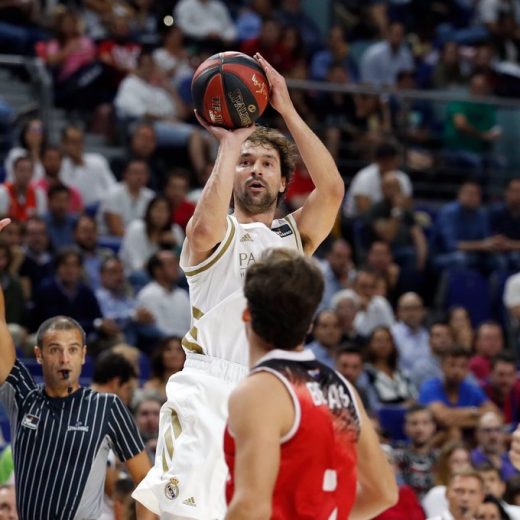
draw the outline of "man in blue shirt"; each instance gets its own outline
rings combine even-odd
[[[476,268],[485,271],[491,271],[500,267],[499,257],[494,253],[500,250],[502,242],[500,237],[492,235],[486,210],[481,205],[481,189],[478,183],[471,181],[466,181],[460,186],[456,201],[447,204],[440,209],[436,227],[436,243],[439,253],[435,258],[434,262],[437,268],[442,269],[456,267]]]
[[[317,360],[323,363],[331,368],[335,368],[335,356],[341,340],[342,333],[338,317],[334,311],[328,310],[323,310],[318,313],[314,320],[312,332],[314,341],[305,346],[314,353]]]
[[[444,354],[441,364],[443,376],[427,380],[421,385],[418,402],[428,407],[432,412],[436,421],[441,429],[444,429],[449,437],[460,438],[462,430],[474,428],[483,414],[489,411],[497,411],[496,407],[487,397],[480,387],[468,380],[470,352],[461,346],[454,346]]]

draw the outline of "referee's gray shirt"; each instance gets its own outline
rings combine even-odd
[[[42,385],[37,385],[25,366],[18,359],[5,382],[0,387],[0,400],[9,415],[14,458],[17,507],[20,520],[88,520],[100,518],[108,453],[112,448],[120,460],[125,461],[137,455],[145,448],[132,417],[127,409],[116,395],[99,393],[87,388],[81,388],[64,398],[51,398],[46,394]]]

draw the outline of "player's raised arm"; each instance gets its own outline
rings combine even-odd
[[[202,192],[194,213],[186,228],[186,234],[188,241],[189,260],[191,265],[195,265],[207,258],[218,243],[224,238],[226,230],[226,219],[232,194],[236,166],[239,158],[242,144],[252,133],[255,129],[254,125],[234,130],[230,130],[209,125],[197,114],[198,121],[219,141],[219,149],[213,170]]]
[[[336,219],[344,194],[344,183],[333,159],[326,147],[300,116],[297,112],[291,100],[284,77],[273,68],[258,52],[255,57],[263,68],[271,85],[271,104],[282,116],[314,183],[315,188],[303,206],[294,213],[294,217],[303,240],[305,253],[312,254],[323,240],[328,236]]]
[[[376,432],[370,420],[358,395],[355,396],[360,414],[361,427],[358,445],[358,493],[349,517],[350,520],[370,520],[395,504],[398,499],[398,489],[394,472],[381,446]]]
[[[0,384],[4,383],[4,382],[11,371],[16,359],[16,352],[13,340],[7,326],[5,315],[5,303],[3,291],[0,285]],[[10,222],[10,219],[2,219],[0,222],[0,231],[4,229]]]

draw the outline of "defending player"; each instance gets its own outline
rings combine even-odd
[[[303,342],[323,292],[323,277],[317,265],[311,260],[286,249],[268,250],[247,272],[244,291],[248,304],[243,314],[249,345],[251,373],[232,393],[229,402],[229,420],[224,443],[226,460],[231,471],[227,484],[227,499],[232,500],[225,520],[305,520],[364,519],[372,518],[397,501],[397,487],[394,475],[356,391],[341,375],[317,361],[310,350],[304,350]],[[360,489],[356,502],[356,490],[359,482]]]
[[[283,219],[274,220],[278,200],[283,196],[294,167],[294,145],[278,131],[252,127],[232,131],[210,126],[198,119],[219,141],[219,150],[214,169],[204,189],[194,214],[188,225],[180,263],[188,278],[193,317],[191,330],[182,342],[188,354],[184,370],[172,377],[167,386],[168,401],[162,409],[159,440],[154,467],[133,495],[151,510],[170,519],[222,520],[226,510],[224,488],[227,471],[222,452],[222,438],[226,419],[228,394],[248,372],[248,349],[241,314],[244,307],[243,280],[246,269],[256,261],[264,250],[271,247],[290,247],[310,256],[330,232],[343,197],[344,184],[328,151],[299,115],[292,104],[284,78],[258,54],[256,58],[264,69],[272,89],[271,103],[284,119],[315,185],[315,189],[302,208]],[[234,213],[228,216],[229,204],[233,198]]]

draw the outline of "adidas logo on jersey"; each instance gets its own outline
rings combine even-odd
[[[252,242],[254,241],[252,237],[251,237],[249,233],[247,233],[241,237],[240,242]]]
[[[190,497],[183,501],[183,504],[194,507],[196,507],[196,503],[194,498],[192,497]]]

